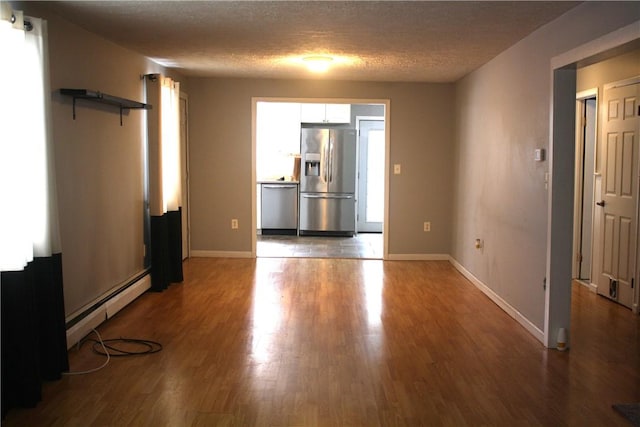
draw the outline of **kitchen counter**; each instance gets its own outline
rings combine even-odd
[[[294,184],[298,185],[299,183],[299,181],[284,180],[259,180],[258,179],[257,184]]]

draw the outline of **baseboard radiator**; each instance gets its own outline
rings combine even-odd
[[[87,335],[95,328],[105,321],[113,316],[145,292],[151,287],[151,278],[149,274],[145,274],[119,291],[92,307],[88,313],[84,313],[82,319],[78,321],[68,328],[66,332],[67,340],[67,349],[71,348]]]

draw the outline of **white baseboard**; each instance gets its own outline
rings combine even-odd
[[[419,261],[449,261],[451,257],[447,254],[388,254],[387,260],[396,260]]]
[[[597,285],[589,282],[586,282],[582,280],[576,279],[577,282],[581,285],[587,288],[590,292],[597,293]]]
[[[123,308],[149,289],[151,288],[151,279],[150,275],[146,275],[135,283],[122,292],[112,298],[105,303],[107,320],[112,317]]]
[[[87,316],[66,331],[67,341],[67,350],[84,338],[92,329],[94,329],[106,320],[107,316],[106,307],[103,305],[92,312]]]
[[[96,308],[85,317],[66,331],[67,341],[67,349],[69,349],[102,323],[113,316],[119,311],[134,300],[151,287],[151,276],[147,274],[123,291],[115,295]]]
[[[193,248],[190,252],[191,257],[221,258],[251,258],[255,257],[251,252],[239,251],[220,251],[198,250],[193,250]]]
[[[495,303],[510,316],[519,323],[540,342],[544,344],[544,332],[537,327],[525,317],[521,313],[502,298],[465,268],[461,264],[451,257],[449,258],[452,265]]]

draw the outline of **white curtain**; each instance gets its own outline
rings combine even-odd
[[[180,84],[167,77],[161,77],[161,101],[160,99],[161,130],[160,135],[162,151],[162,176],[163,212],[176,211],[181,205],[181,177],[180,170],[181,164],[180,141],[180,117],[179,102]]]
[[[168,77],[157,74],[149,74],[146,79],[146,86],[147,102],[153,107],[148,114],[148,145],[149,167],[149,198],[151,215],[161,215],[170,211],[177,211],[181,204],[181,184],[180,119],[179,100],[180,84]]]
[[[13,24],[7,20],[5,3],[0,21],[0,57],[2,61],[0,68],[0,79],[3,83],[0,105],[0,271],[20,271],[35,257],[43,257],[60,252],[60,247],[52,147],[50,137],[50,95],[46,38],[47,30],[46,21],[35,18],[24,18],[19,11],[11,11],[16,20]],[[31,31],[25,31],[25,20]]]

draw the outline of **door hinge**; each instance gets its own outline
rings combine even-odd
[[[632,278],[631,281],[631,289],[635,288],[634,287],[634,278]]]

